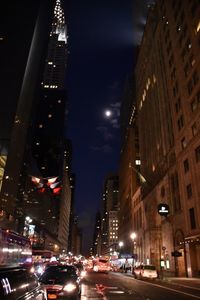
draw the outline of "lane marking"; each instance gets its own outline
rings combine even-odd
[[[179,286],[185,287],[190,289],[199,290],[200,290],[200,288],[194,287],[192,287],[185,285],[174,282],[173,284],[175,284]]]
[[[169,290],[174,292],[183,294],[197,299],[200,299],[200,297],[195,295],[184,292],[177,290],[175,290],[171,288],[163,286],[156,284],[150,283],[145,281],[141,281],[141,282],[151,285],[165,289]]]

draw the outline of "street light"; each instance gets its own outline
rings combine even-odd
[[[137,236],[135,232],[134,232],[130,234],[130,237],[133,241],[133,243],[136,237]]]
[[[23,234],[24,236],[28,236],[29,234],[29,226],[31,226],[30,223],[32,223],[33,220],[28,216],[25,217],[24,226],[24,230]]]
[[[124,246],[124,242],[122,241],[120,241],[118,245],[119,245],[120,249]]]
[[[135,248],[136,241],[135,240],[137,236],[138,235],[134,232],[133,231],[130,235],[130,237],[133,242],[133,269],[135,266],[135,261],[137,258],[137,254],[136,256],[135,250],[136,246]]]

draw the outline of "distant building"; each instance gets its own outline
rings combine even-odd
[[[119,179],[117,174],[111,174],[106,177],[104,184],[103,197],[103,209],[101,227],[101,254],[109,254],[109,251],[110,247],[114,245],[115,248],[118,243],[118,222],[119,214],[118,216],[119,210]],[[111,223],[113,225],[110,227]]]
[[[96,216],[94,227],[93,241],[92,250],[93,253],[92,253],[94,256],[99,255],[101,255],[101,215],[99,211],[98,213],[97,211]]]
[[[72,237],[73,237],[71,241],[71,250],[70,252],[74,255],[78,255],[82,254],[82,232],[80,228],[79,229],[78,221],[78,217],[76,216],[74,216],[71,229],[72,233]]]

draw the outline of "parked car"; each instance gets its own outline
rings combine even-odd
[[[135,278],[147,278],[154,279],[158,277],[158,274],[155,266],[153,265],[141,265],[139,266],[134,268],[134,274]]]
[[[61,265],[57,266],[52,266],[48,267],[39,279],[40,282],[47,299],[58,299],[56,300],[63,299],[77,299],[80,297],[81,293],[81,285],[79,275],[78,277],[78,272],[77,268],[72,265]]]
[[[33,300],[41,300],[45,299],[43,290],[41,289],[40,285],[36,276],[28,270],[23,268],[17,267],[8,267],[6,268],[1,268],[0,271],[0,299],[3,300],[18,300],[18,299],[22,300],[26,299]]]

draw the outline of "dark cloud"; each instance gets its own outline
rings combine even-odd
[[[97,146],[93,146],[90,148],[94,151],[105,153],[111,153],[112,151],[112,147],[110,145],[106,144],[104,145]]]
[[[102,135],[105,141],[106,140],[112,140],[113,139],[113,135],[109,132],[107,127],[103,126],[100,126],[96,128]]]
[[[120,128],[119,121],[118,119],[113,119],[109,122],[111,122],[113,128],[118,129]]]

